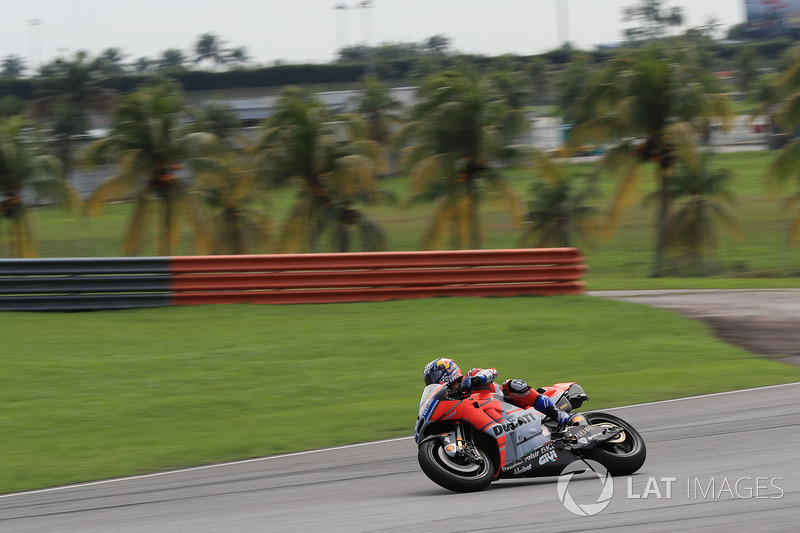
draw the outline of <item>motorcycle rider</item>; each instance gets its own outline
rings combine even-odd
[[[460,388],[467,390],[485,390],[490,387],[496,392],[502,392],[505,401],[522,408],[532,407],[557,422],[559,427],[564,427],[569,423],[571,415],[555,406],[549,397],[531,388],[524,380],[516,379],[506,380],[499,388],[495,381],[498,374],[497,369],[491,368],[485,369],[473,368],[463,376],[455,360],[444,358],[437,358],[427,364],[423,372],[425,384],[448,384],[452,390]]]

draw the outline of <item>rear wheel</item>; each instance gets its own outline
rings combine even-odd
[[[483,490],[491,483],[495,468],[488,454],[478,446],[470,444],[472,453],[460,454],[453,458],[446,454],[441,441],[437,439],[432,439],[423,442],[419,447],[418,460],[421,468],[430,479],[442,487],[455,492],[473,492]]]
[[[644,441],[640,434],[629,423],[618,417],[606,413],[596,412],[584,414],[589,423],[596,426],[611,426],[620,427],[624,430],[613,438],[599,444],[586,453],[585,457],[596,461],[603,465],[612,476],[620,476],[629,475],[639,470],[646,460],[646,449]]]

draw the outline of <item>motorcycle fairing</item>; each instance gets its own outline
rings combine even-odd
[[[544,387],[537,389],[540,393],[548,396],[556,407],[567,412],[569,412],[580,407],[589,397],[578,383],[574,382],[558,383],[549,387]]]
[[[418,418],[415,430],[415,442],[419,443],[426,434],[426,430],[431,424],[444,421],[466,421],[473,427],[491,437],[497,443],[500,467],[516,463],[550,441],[550,430],[542,424],[543,415],[532,409],[524,409],[503,401],[500,387],[494,386],[487,390],[474,392],[469,398],[453,398],[448,395],[447,386],[434,384],[426,387],[421,398]],[[538,454],[529,459],[539,459]]]

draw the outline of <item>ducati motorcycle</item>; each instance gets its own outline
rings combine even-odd
[[[646,446],[640,434],[626,421],[609,413],[591,412],[572,415],[569,425],[559,429],[556,423],[532,408],[521,408],[505,401],[499,387],[493,383],[487,390],[468,391],[445,384],[431,384],[423,390],[415,430],[415,441],[418,445],[418,461],[423,472],[438,485],[455,492],[471,492],[483,490],[494,480],[500,479],[559,475],[566,466],[577,460],[591,459],[603,465],[612,476],[630,475],[640,469],[646,459]],[[582,387],[576,383],[570,382],[537,389],[540,393],[548,396],[556,406],[571,413],[589,399]]]

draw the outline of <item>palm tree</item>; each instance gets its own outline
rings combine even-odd
[[[135,60],[132,65],[134,72],[139,74],[143,74],[149,71],[153,66],[156,62],[149,58],[144,56],[142,56]]]
[[[389,146],[391,139],[392,128],[399,124],[402,119],[400,114],[402,110],[402,104],[391,97],[388,86],[373,76],[367,76],[363,81],[361,92],[356,100],[356,111],[367,119],[367,135],[369,139],[379,143],[383,146]]]
[[[41,88],[36,92],[37,106],[41,109],[51,109],[52,105],[65,102],[69,102],[86,114],[90,110],[103,112],[107,110],[116,92],[103,86],[103,60],[99,59],[90,60],[86,52],[80,51],[71,59],[58,58],[42,68]]]
[[[676,204],[668,220],[668,229],[666,237],[666,249],[678,255],[678,266],[685,264],[684,258],[688,261],[691,272],[706,275],[711,271],[708,257],[714,254],[718,246],[717,222],[724,224],[735,238],[741,238],[741,232],[727,205],[734,202],[735,198],[728,187],[733,175],[729,169],[710,169],[708,163],[708,155],[697,159],[695,164],[683,163],[678,166],[670,182],[670,193]]]
[[[791,245],[800,245],[800,212],[797,208],[800,204],[800,190],[793,193],[784,200],[784,211],[787,212],[795,211],[790,222],[788,231],[789,241]]]
[[[499,200],[518,220],[521,210],[519,200],[502,174],[488,164],[511,142],[501,134],[508,115],[514,112],[489,80],[481,81],[477,75],[454,71],[449,71],[428,77],[420,88],[420,101],[413,110],[412,120],[399,134],[398,139],[405,152],[405,166],[409,171],[413,202],[437,202],[433,219],[423,239],[423,248],[440,248],[445,237],[449,232],[453,248],[480,248],[482,244],[480,217],[480,211],[484,195]]]
[[[443,56],[447,54],[448,49],[450,46],[450,39],[444,35],[438,34],[426,39],[423,46],[432,54],[438,56]]]
[[[531,187],[533,198],[528,204],[529,208],[526,224],[526,228],[520,241],[520,246],[553,247],[575,247],[575,237],[579,238],[585,243],[591,242],[597,223],[597,208],[587,205],[587,201],[598,194],[595,184],[597,173],[588,176],[571,174],[566,166],[539,152],[534,152],[534,166],[537,176]]]
[[[111,47],[103,50],[98,58],[101,70],[108,75],[117,75],[125,72],[124,60],[126,56],[120,48]]]
[[[212,33],[205,33],[199,36],[194,48],[195,54],[194,62],[199,63],[205,60],[210,60],[215,67],[225,64],[228,60],[228,55],[219,37]]]
[[[24,114],[25,106],[22,100],[13,95],[6,95],[0,98],[0,118],[4,118],[6,119],[13,116]]]
[[[157,65],[156,70],[164,72],[181,72],[186,70],[185,65],[187,60],[183,52],[179,49],[171,48],[173,49],[168,49],[162,52],[161,56],[157,61]]]
[[[243,146],[244,142],[235,135],[236,130],[241,127],[241,122],[235,110],[230,106],[223,103],[215,102],[207,102],[201,105],[193,107],[188,110],[194,122],[190,129],[197,131],[213,133],[230,148],[234,149],[239,146]]]
[[[492,85],[499,92],[502,99],[509,108],[504,114],[504,119],[500,130],[504,138],[508,140],[513,140],[525,132],[528,124],[524,109],[532,100],[532,94],[528,82],[515,64],[508,61],[504,67],[490,74]],[[509,155],[513,155],[514,151],[510,150]]]
[[[26,68],[24,59],[15,55],[9,55],[4,58],[0,64],[1,65],[0,78],[9,79],[13,80],[19,78],[24,72]]]
[[[559,110],[564,119],[566,125],[571,126],[583,119],[582,111],[577,102],[582,98],[587,88],[587,81],[592,78],[594,68],[589,56],[582,53],[572,53],[568,64],[559,74],[555,89],[555,100]]]
[[[246,47],[241,46],[231,49],[227,52],[227,60],[228,62],[241,67],[245,66],[250,60],[250,57],[247,51]]]
[[[792,66],[779,78],[769,86],[770,97],[761,108],[760,112],[765,113],[769,112],[773,120],[784,131],[796,131],[800,125],[800,67],[800,61],[795,61]],[[800,138],[795,138],[784,146],[771,164],[767,174],[767,185],[771,188],[777,188],[785,185],[787,181],[794,178],[800,186]],[[789,227],[789,241],[793,244],[800,244],[800,213],[792,217]],[[800,191],[796,191],[784,199],[784,210],[788,212],[797,206],[800,201]]]
[[[68,179],[71,175],[77,138],[83,135],[90,129],[91,123],[90,112],[94,111],[102,113],[107,112],[116,92],[104,86],[103,62],[98,59],[90,60],[86,52],[79,52],[71,59],[59,58],[44,67],[41,88],[35,95],[35,107],[38,112],[47,116],[51,122],[56,150],[65,168],[64,176]]]
[[[532,91],[534,98],[535,104],[541,105],[545,103],[550,91],[550,66],[548,62],[540,56],[534,56],[531,60],[525,67],[524,71],[528,79],[532,86]]]
[[[36,253],[35,239],[30,212],[23,200],[23,190],[31,186],[40,194],[48,196],[60,202],[71,204],[77,202],[77,194],[66,185],[62,177],[63,167],[56,157],[38,152],[36,145],[25,133],[30,127],[19,116],[0,120],[0,199],[0,221],[8,221],[9,248],[12,257],[34,257]]]
[[[159,79],[122,98],[113,115],[113,128],[109,136],[94,143],[86,149],[89,161],[98,162],[110,156],[117,156],[119,163],[119,173],[102,184],[94,191],[88,202],[90,213],[98,212],[103,203],[127,195],[136,190],[136,204],[128,229],[123,248],[125,255],[136,255],[140,249],[145,218],[151,204],[156,203],[161,206],[160,236],[157,249],[160,255],[171,255],[176,249],[182,208],[187,211],[195,233],[195,249],[201,254],[210,252],[210,239],[196,201],[185,185],[175,174],[182,161],[203,155],[219,143],[213,134],[199,132],[189,133],[183,124],[184,112],[183,95],[175,82],[167,79]]]
[[[368,76],[364,79],[360,93],[356,100],[356,112],[364,122],[362,135],[378,144],[381,148],[382,153],[381,157],[391,160],[388,172],[393,172],[395,163],[388,151],[392,143],[394,132],[402,122],[403,105],[392,98],[388,86],[373,76]],[[355,124],[357,119],[351,116],[348,120]]]
[[[258,197],[260,187],[255,163],[249,159],[244,159],[229,149],[212,157],[193,158],[191,165],[197,179],[197,187],[201,194],[205,204],[212,210],[211,217],[214,239],[212,253],[245,254],[264,249],[269,245],[270,227],[270,217],[248,206]]]
[[[682,26],[684,19],[683,10],[679,7],[672,7],[668,8],[662,0],[639,0],[638,4],[627,7],[623,10],[625,22],[634,21],[639,22],[639,26],[625,30],[625,34],[632,43],[662,38],[668,34],[670,27]]]
[[[336,121],[327,108],[317,100],[306,95],[298,88],[289,87],[283,91],[273,116],[266,122],[266,130],[258,145],[261,168],[275,187],[299,181],[301,185],[296,201],[283,225],[280,251],[287,252],[317,251],[320,237],[327,228],[331,231],[335,251],[349,251],[353,239],[349,236],[352,230],[360,231],[364,251],[385,249],[385,238],[380,228],[360,211],[351,207],[358,203],[372,203],[389,198],[379,187],[375,178],[380,165],[380,149],[377,143],[358,136],[358,128],[344,121]]]
[[[732,113],[730,103],[721,93],[716,78],[705,70],[695,65],[685,51],[668,52],[655,46],[644,51],[615,58],[592,82],[581,100],[576,115],[584,118],[573,136],[576,142],[588,138],[598,141],[616,141],[616,145],[605,157],[602,166],[621,177],[612,203],[609,227],[613,229],[621,211],[634,191],[643,163],[655,164],[655,180],[660,193],[656,216],[656,241],[651,275],[658,278],[662,274],[671,199],[671,176],[678,160],[691,154],[699,132],[705,131],[712,117],[721,118],[726,125]]]

